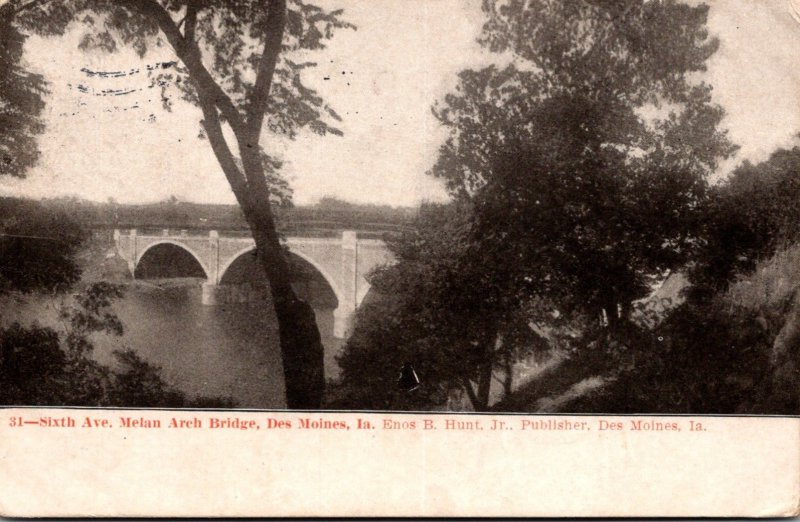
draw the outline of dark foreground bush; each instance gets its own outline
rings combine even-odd
[[[131,350],[114,351],[115,363],[111,366],[102,365],[89,357],[81,356],[64,349],[58,333],[52,329],[35,325],[27,328],[15,323],[0,330],[0,404],[30,406],[95,406],[118,407],[170,407],[231,408],[236,405],[231,399],[215,397],[190,398],[164,381],[160,375],[160,368],[147,363]]]
[[[108,366],[100,364],[93,356],[92,335],[98,333],[116,336],[122,336],[123,326],[110,307],[113,301],[122,296],[121,287],[104,282],[89,285],[60,307],[59,319],[64,328],[60,331],[39,325],[24,326],[16,322],[6,327],[0,327],[0,404],[34,406],[106,406],[129,407],[212,407],[229,408],[235,405],[231,399],[214,397],[188,398],[161,378],[161,369],[143,360],[131,350],[117,350],[113,352],[114,362]]]
[[[774,366],[769,359],[775,335],[763,317],[754,311],[719,300],[709,304],[685,304],[677,308],[664,323],[652,331],[642,334],[640,345],[629,347],[621,357],[621,363],[615,379],[603,388],[578,399],[565,406],[562,411],[602,413],[765,414],[800,414],[800,381],[794,376],[794,393],[786,393],[787,386],[776,384]]]

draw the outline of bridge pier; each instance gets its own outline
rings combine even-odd
[[[220,285],[208,282],[202,283],[201,301],[202,305],[209,306],[215,306],[221,303],[220,295]]]
[[[346,338],[350,334],[356,308],[358,285],[358,240],[356,231],[343,231],[341,238],[341,249],[339,267],[340,271],[339,282],[341,293],[338,306],[334,313],[334,336],[338,338]]]
[[[341,339],[346,339],[351,332],[353,326],[353,322],[355,311],[351,310],[343,309],[341,305],[333,313],[334,317],[333,332],[334,337]]]
[[[215,283],[219,283],[221,275],[219,273],[220,260],[219,257],[220,243],[218,230],[210,230],[208,234],[208,244],[210,261],[208,264],[208,276],[209,282]]]
[[[135,271],[137,263],[137,229],[130,229],[128,234],[129,238],[129,243],[130,253],[127,260],[129,270],[132,278],[135,279]]]

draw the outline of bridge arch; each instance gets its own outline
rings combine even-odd
[[[346,301],[344,294],[338,284],[336,280],[321,263],[304,253],[289,249],[290,254],[294,255],[302,259],[311,265],[323,278],[333,292],[339,304]],[[219,273],[218,282],[221,283],[225,275],[233,264],[244,255],[255,251],[255,247],[251,245],[243,248],[233,254],[228,260],[221,264]]]
[[[206,279],[209,279],[209,271],[201,256],[193,249],[185,243],[169,239],[161,239],[146,246],[141,252],[137,252],[136,258],[132,270],[132,276],[135,277],[135,273],[145,255],[155,247],[165,245],[170,245],[178,248],[190,254],[198,264],[202,270]]]
[[[303,276],[292,282],[300,285],[298,289],[315,296],[332,306],[335,298],[337,302],[334,309],[334,337],[346,337],[354,313],[371,288],[365,276],[375,266],[394,261],[382,240],[358,238],[354,230],[343,230],[340,237],[301,237],[287,239],[294,263],[301,264],[300,272]],[[153,248],[166,245],[177,248],[183,258],[199,268],[197,277],[205,276],[206,281],[202,286],[202,303],[209,306],[229,302],[245,302],[260,291],[261,281],[256,285],[231,285],[227,289],[221,281],[233,264],[245,254],[255,249],[252,237],[222,236],[215,229],[199,235],[181,229],[180,234],[170,235],[170,229],[164,229],[159,237],[151,233],[140,234],[133,227],[124,233],[118,229],[113,232],[117,254],[127,263],[129,271],[135,278],[138,266],[140,273],[145,271],[142,261]],[[177,262],[173,266],[182,264]]]

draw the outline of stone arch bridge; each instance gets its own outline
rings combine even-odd
[[[334,312],[334,335],[341,338],[347,335],[354,314],[371,287],[365,277],[374,267],[391,261],[392,257],[382,240],[359,238],[355,231],[343,231],[339,237],[288,237],[287,242],[290,252],[303,259],[315,268],[328,284],[336,297],[338,305]],[[213,229],[204,235],[191,234],[184,230],[179,232],[164,230],[159,234],[141,233],[134,229],[121,230],[117,229],[114,233],[115,248],[119,256],[126,261],[132,276],[143,257],[150,249],[158,245],[170,244],[178,247],[189,253],[202,267],[206,280],[203,284],[202,299],[204,305],[213,305],[227,301],[231,294],[222,281],[227,271],[235,261],[244,255],[254,251],[255,243],[251,237],[226,237]]]

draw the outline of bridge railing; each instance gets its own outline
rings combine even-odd
[[[130,236],[132,230],[136,230],[136,235],[141,236],[197,237],[208,236],[210,232],[216,231],[220,238],[252,238],[250,230],[200,229],[185,229],[146,227],[116,229],[120,236]],[[300,230],[287,230],[281,232],[284,237],[335,238],[340,237],[346,229],[302,229]],[[356,230],[358,239],[383,239],[387,234],[392,235],[399,233],[399,231]]]
[[[398,233],[410,228],[411,224],[373,221],[341,220],[322,220],[307,220],[278,223],[278,228],[281,233],[288,235],[314,235],[329,234],[336,235],[345,230],[357,230],[361,233],[373,234],[386,232],[391,233]],[[190,235],[201,235],[210,230],[224,231],[228,233],[249,233],[246,226],[231,226],[231,224],[213,222],[187,223],[178,225],[154,222],[138,222],[118,221],[111,223],[92,221],[84,224],[91,229],[118,229],[122,230],[135,229],[148,236],[152,232],[159,234],[162,230],[167,229],[173,232],[184,230],[188,230]]]

